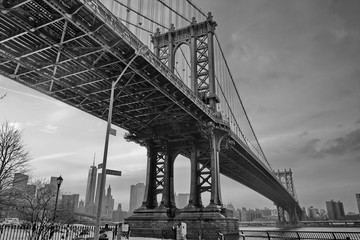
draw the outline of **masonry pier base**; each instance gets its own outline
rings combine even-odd
[[[184,239],[193,240],[203,239],[212,240],[217,240],[219,236],[219,232],[225,236],[227,240],[238,239],[239,235],[239,228],[238,219],[234,218],[232,212],[224,208],[220,209],[210,208],[194,208],[176,209],[176,211],[170,211],[170,209],[161,209],[157,208],[152,210],[146,209],[141,210],[141,209],[136,210],[133,215],[129,217],[126,221],[129,225],[131,230],[131,236],[138,237],[150,237],[162,239],[174,239],[175,235],[174,227],[182,222],[186,223],[187,233]]]

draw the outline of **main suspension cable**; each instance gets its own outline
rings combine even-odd
[[[252,126],[249,119],[246,111],[243,104],[238,91],[237,89],[231,73],[227,62],[222,49],[218,38],[216,34],[214,34],[217,42],[223,59],[229,75],[232,82],[234,86],[235,91],[242,107],[244,111],[244,113],[249,124],[251,130],[259,147],[263,157],[266,162],[271,170],[272,170],[272,168],[266,157],[260,144],[259,143],[259,142]]]

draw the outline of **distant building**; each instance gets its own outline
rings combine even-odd
[[[110,184],[107,190],[107,194],[104,197],[102,213],[103,213],[102,215],[109,218],[112,218],[112,214],[114,209],[114,200],[112,195],[111,194],[111,189]]]
[[[67,209],[71,209],[70,208],[74,211],[76,211],[78,209],[79,203],[79,194],[63,194],[62,197],[62,203]]]
[[[90,168],[88,174],[87,184],[85,198],[85,212],[90,213],[94,213],[94,199],[95,193],[96,179],[97,169],[93,164]]]
[[[20,188],[25,189],[26,186],[28,182],[29,177],[27,177],[29,176],[21,173],[16,173],[14,174],[13,185],[12,183],[13,188]]]
[[[276,218],[278,217],[278,213],[277,209],[272,209],[271,212],[271,217]]]
[[[261,211],[263,218],[270,218],[272,213],[270,209],[266,208],[262,209]]]
[[[260,210],[256,209],[256,210],[251,209],[247,210],[246,208],[242,208],[239,212],[240,214],[240,218],[238,219],[242,222],[250,222],[256,220],[258,220],[262,218],[262,214]]]
[[[26,185],[26,190],[29,196],[34,197],[35,197],[36,193],[36,185]]]
[[[50,179],[50,185],[57,187],[57,178],[59,177],[55,177],[53,175]]]
[[[355,196],[356,196],[356,200],[358,208],[359,213],[360,215],[360,193],[356,193]]]
[[[319,215],[320,213],[320,218],[321,220],[325,220],[328,219],[327,212],[326,213],[325,209],[320,209]]]
[[[132,213],[133,211],[141,206],[144,198],[145,190],[145,184],[143,183],[139,183],[135,185],[131,185],[130,190],[130,200],[129,209],[129,213]]]
[[[328,214],[329,219],[332,220],[339,220],[344,219],[345,215],[344,206],[343,208],[343,203],[339,201],[337,202],[336,202],[332,200],[330,201],[326,201],[326,206]]]
[[[80,200],[78,210],[78,212],[83,213],[85,212],[85,205],[83,200]]]
[[[313,208],[315,207],[311,206],[307,209],[307,212],[308,220],[314,220],[318,219],[320,215],[319,212],[318,208]]]
[[[183,208],[187,206],[189,202],[190,194],[184,193],[179,193],[176,198],[176,204],[177,208]]]
[[[50,183],[46,184],[45,185],[43,190],[48,191],[50,190],[51,191],[55,194],[56,194],[57,188],[57,179],[58,177],[51,176],[50,179]]]
[[[117,210],[113,211],[112,217],[112,221],[116,222],[120,222],[122,221],[126,218],[130,216],[131,215],[127,212],[122,210],[122,208],[121,204],[118,204],[118,206]]]

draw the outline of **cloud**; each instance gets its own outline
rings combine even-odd
[[[298,135],[301,137],[303,137],[308,135],[309,134],[308,131],[304,131],[300,134]]]
[[[14,122],[10,122],[9,125],[10,126],[17,130],[21,130],[22,128],[22,124],[20,123]]]
[[[55,153],[53,154],[45,155],[38,157],[34,158],[33,161],[38,161],[54,159],[62,158],[66,156],[70,156],[76,154],[73,152],[68,152],[64,153]]]
[[[358,129],[354,131],[346,135],[347,136],[337,138],[326,142],[326,143],[322,151],[323,152],[327,154],[337,155],[341,155],[348,152],[353,152],[360,151],[360,129]]]
[[[64,109],[60,109],[50,114],[49,119],[50,122],[57,122],[61,121],[65,119],[69,116],[70,116],[70,112],[68,108],[62,108]]]
[[[53,134],[57,132],[58,127],[51,124],[48,124],[45,126],[46,127],[39,130],[47,133],[52,134]]]
[[[40,100],[52,103],[56,103],[58,101],[49,98],[43,97],[33,94],[27,93],[23,91],[18,91],[10,88],[2,87],[0,88],[6,91],[14,93],[25,96],[33,98],[40,99]]]
[[[307,142],[306,145],[299,150],[298,153],[306,155],[312,158],[323,158],[324,156],[324,152],[323,154],[320,148],[320,146],[321,140],[317,138],[314,138]]]
[[[351,132],[342,137],[340,137],[326,141],[324,144],[321,144],[321,140],[317,138],[312,139],[305,144],[298,152],[313,158],[323,158],[328,155],[341,156],[345,154],[349,154],[360,151],[360,129]]]

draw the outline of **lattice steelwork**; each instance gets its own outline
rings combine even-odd
[[[278,170],[275,174],[280,180],[292,196],[296,199],[297,199],[297,196],[294,184],[291,168],[287,171],[286,169],[283,171]]]
[[[158,28],[162,34],[169,31],[173,25],[175,29],[186,27],[194,21],[201,22],[206,20],[209,15],[189,0],[126,0],[99,0],[103,4],[135,34],[143,42],[152,48],[151,37],[155,33]],[[231,129],[236,137],[247,145],[260,160],[271,168],[271,166],[262,150],[249,120],[238,91],[237,86],[228,66],[220,44],[220,39],[215,35],[215,64],[216,86],[216,93],[220,100],[217,109],[222,115],[223,119],[228,122]],[[199,44],[201,44],[203,51],[198,51],[197,56],[199,58],[198,67],[198,73],[199,80],[200,97],[204,98],[208,94],[207,81],[207,55],[206,48],[203,48],[207,43],[207,36],[203,36]],[[176,75],[186,83],[190,74],[188,70],[190,68],[190,57],[181,52],[181,56],[175,61],[182,65]],[[167,64],[169,52],[167,48],[163,48],[160,54],[162,60]]]
[[[104,1],[106,7],[98,1],[66,0],[3,0],[0,5],[0,74],[102,119],[107,120],[111,83],[116,80],[137,51],[145,44],[151,49],[150,36],[158,27],[164,34],[173,22],[176,29],[191,24],[191,18],[195,16],[199,22],[206,20],[207,16],[189,1],[132,0],[116,1]],[[198,97],[198,93],[193,91],[149,50],[134,60],[115,88],[113,123],[129,131],[127,138],[143,145],[150,139],[161,140],[181,145],[189,138],[196,139],[199,149],[204,150],[209,144],[209,124],[227,134],[228,141],[221,142],[220,166],[215,165],[221,173],[253,189],[286,209],[295,201],[262,160],[266,160],[249,122],[232,78],[222,57],[221,48],[215,47],[215,56],[221,56],[213,68],[206,65],[206,52],[197,52],[200,61],[204,61],[204,65],[198,65],[197,72],[201,74],[215,69],[217,93],[220,99],[216,109],[212,109]],[[161,191],[162,180],[159,176],[156,188]],[[210,168],[206,161],[199,160],[200,165]],[[162,164],[159,160],[158,170],[160,176]],[[205,78],[199,87],[206,86]],[[215,150],[211,150],[212,155],[216,155]]]

